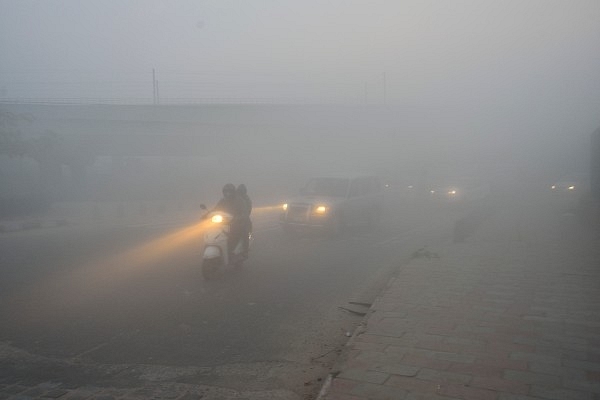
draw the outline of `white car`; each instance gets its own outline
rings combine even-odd
[[[283,205],[280,220],[283,229],[287,232],[306,230],[323,230],[333,234],[339,234],[344,227],[351,225],[374,225],[378,223],[383,207],[383,186],[377,177],[371,176],[357,176],[355,177],[318,177],[310,179],[299,195],[292,198]]]

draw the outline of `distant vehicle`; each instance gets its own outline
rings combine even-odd
[[[444,183],[429,186],[428,194],[430,198],[434,200],[460,202],[479,201],[484,199],[489,196],[491,190],[489,184],[476,180],[462,178],[457,179],[449,179],[444,181]]]
[[[320,230],[335,235],[341,233],[345,227],[354,225],[371,226],[378,224],[383,208],[383,186],[378,178],[374,176],[357,176],[355,177],[318,177],[310,179],[304,188],[300,190],[300,194],[283,205],[280,220],[283,229],[287,232],[296,232],[304,230]]]
[[[555,192],[566,192],[575,193],[576,191],[580,191],[580,185],[578,182],[574,181],[559,181],[550,185],[550,189]]]
[[[456,186],[445,184],[440,185],[431,185],[429,191],[429,195],[431,199],[442,200],[457,200],[463,197],[462,191],[459,191]]]

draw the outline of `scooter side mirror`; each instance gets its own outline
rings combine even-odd
[[[200,209],[205,210],[207,210],[207,208],[205,204],[200,204]]]

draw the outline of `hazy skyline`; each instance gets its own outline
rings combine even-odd
[[[152,68],[156,70],[163,98],[253,97],[330,99],[342,102],[383,102],[385,77],[385,98],[390,102],[466,101],[471,103],[551,100],[560,94],[569,105],[574,101],[598,101],[600,86],[600,3],[596,1],[475,1],[471,2],[413,1],[312,1],[306,2],[246,1],[30,1],[0,0],[0,29],[0,83],[1,97],[98,97],[131,98],[152,97]]]
[[[364,104],[383,104],[402,107],[404,126],[414,131],[435,132],[443,143],[452,143],[442,137],[455,138],[454,147],[483,146],[501,148],[524,142],[530,148],[543,136],[555,146],[553,152],[585,146],[589,133],[600,125],[600,1],[295,1],[66,1],[0,0],[0,100],[27,99],[102,99],[151,104],[153,95],[152,69],[156,70],[161,104],[191,101],[256,101]]]

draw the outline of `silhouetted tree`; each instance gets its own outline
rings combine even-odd
[[[45,132],[31,137],[26,143],[26,155],[37,161],[39,169],[39,192],[52,199],[56,199],[56,195],[61,187],[62,169],[62,165],[65,164],[65,157],[62,137],[57,133],[47,129]]]
[[[32,122],[32,117],[24,114],[16,114],[8,111],[0,110],[0,155],[19,156],[25,156],[27,149],[27,143],[19,129],[19,122],[22,121]]]

